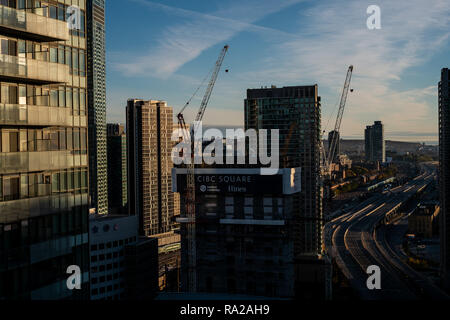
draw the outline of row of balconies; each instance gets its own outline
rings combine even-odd
[[[41,42],[66,41],[70,40],[70,36],[69,29],[66,22],[46,17],[29,12],[0,5],[0,34],[19,38]],[[31,59],[12,55],[0,54],[0,80],[42,85],[56,83],[68,83],[71,79],[69,72],[69,66],[67,65]]]
[[[0,174],[10,174],[22,172],[28,172],[54,170],[76,167],[83,166],[87,166],[88,160],[88,156],[85,154],[73,154],[73,152],[68,150],[62,151],[53,151],[31,152],[0,153]]]
[[[45,212],[47,214],[56,214],[65,211],[72,211],[74,207],[87,206],[88,200],[88,194],[86,193],[78,194],[66,193],[64,194],[47,196],[43,197],[38,197],[5,202],[0,202],[0,223],[6,224],[28,219],[34,216],[38,216],[41,212]]]
[[[12,104],[0,104],[0,125],[17,125],[40,126],[67,126],[69,127],[74,126],[87,127],[87,116],[72,116],[72,108],[69,108],[28,105]]]
[[[0,54],[0,77],[5,80],[16,81],[20,81],[24,83],[46,84],[57,83],[65,83],[69,82],[69,66],[62,64],[36,60],[23,57],[12,56],[10,55]]]
[[[22,10],[19,10],[5,6],[0,5],[0,32],[4,34],[41,42],[66,41],[70,39],[69,29],[66,22],[46,17]]]

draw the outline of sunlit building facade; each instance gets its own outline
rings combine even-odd
[[[90,168],[89,177],[91,208],[95,208],[97,214],[108,214],[107,150],[106,117],[106,90],[105,25],[105,0],[86,0],[87,12],[87,29],[88,35],[87,40],[88,56],[88,87],[92,89],[88,91],[88,111],[89,143],[89,166]]]
[[[172,230],[174,213],[171,170],[173,166],[171,155],[173,143],[171,139],[173,127],[173,110],[165,101],[129,99],[126,110],[127,120],[127,132],[128,190],[128,205],[130,214],[135,214],[139,216],[139,223],[140,235],[149,236],[168,232]]]

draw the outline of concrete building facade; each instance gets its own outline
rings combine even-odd
[[[174,212],[171,173],[172,165],[171,154],[173,144],[171,140],[173,125],[173,110],[163,101],[151,100],[147,101],[134,99],[129,99],[126,110],[127,119],[128,185],[128,203],[130,212],[139,216],[139,228],[141,236],[149,236],[171,231]]]
[[[135,245],[138,241],[138,221],[135,215],[128,216],[110,215],[90,215],[90,222],[89,230],[90,238],[90,269],[91,273],[90,284],[90,296],[91,300],[118,300],[124,298],[125,284],[125,247]]]
[[[420,237],[427,238],[431,238],[435,234],[434,230],[435,230],[436,221],[440,211],[440,207],[437,204],[421,203],[415,209],[413,213],[409,216],[408,221],[408,232]]]

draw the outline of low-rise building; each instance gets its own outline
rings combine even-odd
[[[181,234],[173,232],[167,232],[169,233],[160,234],[150,237],[158,239],[158,263],[159,291],[165,291],[178,292],[180,284],[181,249],[180,235]]]
[[[426,238],[431,238],[436,232],[435,224],[437,223],[437,217],[440,211],[440,208],[437,204],[431,203],[427,204],[419,204],[417,207],[408,219],[408,229],[410,233]]]
[[[125,247],[136,244],[138,235],[138,221],[136,216],[110,215],[91,215],[89,223],[90,241],[90,259],[91,279],[90,277],[91,300],[101,300],[103,299],[114,300],[122,299],[125,287],[124,270],[125,272]]]

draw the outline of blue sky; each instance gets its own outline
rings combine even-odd
[[[136,0],[110,0],[107,4],[107,117],[109,122],[125,122],[125,101],[129,98],[160,99],[167,101],[176,113],[190,97],[214,63],[224,43],[231,45],[223,66],[229,73],[221,72],[205,115],[204,124],[212,126],[243,126],[243,107],[246,89],[272,85],[281,86],[318,84],[322,102],[323,130],[332,130],[336,109],[348,66],[353,63],[355,69],[352,84],[354,91],[349,96],[341,129],[343,137],[362,138],[365,126],[378,119],[385,123],[386,138],[407,141],[437,141],[437,87],[441,67],[450,67],[450,2],[446,0],[347,0],[343,1],[307,0],[174,0],[158,1]],[[369,30],[366,26],[367,6],[377,4],[381,10],[381,30]],[[186,113],[187,120],[191,120],[201,101],[201,93]]]

